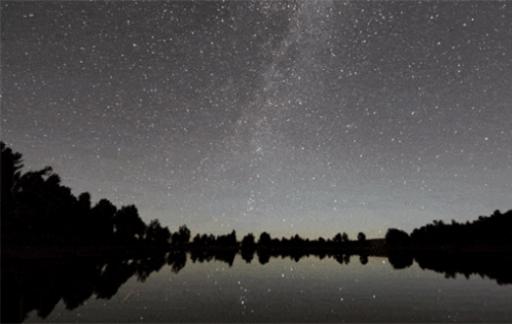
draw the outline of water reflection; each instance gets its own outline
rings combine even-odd
[[[87,300],[95,298],[108,300],[117,294],[121,286],[133,277],[138,281],[145,282],[153,273],[157,273],[165,266],[169,266],[173,273],[178,273],[191,263],[221,262],[231,267],[237,255],[236,250],[227,249],[193,250],[188,253],[182,252],[164,253],[128,258],[108,258],[86,257],[52,259],[12,260],[2,265],[2,322],[20,322],[25,320],[30,312],[36,311],[39,318],[44,319],[50,315],[60,300],[69,311],[81,307]],[[452,255],[426,254],[414,256],[407,254],[394,254],[386,257],[392,269],[402,269],[411,267],[415,261],[420,269],[431,270],[444,274],[446,278],[454,278],[459,274],[468,278],[472,275],[490,279],[500,285],[512,283],[512,259],[506,256],[450,254]],[[270,250],[260,249],[253,251],[241,251],[240,256],[245,264],[258,263],[262,265],[262,273],[276,259],[285,259],[292,265],[303,259],[314,256],[319,260],[334,260],[338,265],[338,270],[341,274],[354,259],[361,266],[368,267],[369,255],[341,254],[324,253],[310,254],[295,252],[278,252]],[[319,269],[318,275],[323,275]],[[195,306],[191,305],[191,311]]]

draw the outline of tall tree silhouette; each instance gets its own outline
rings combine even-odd
[[[96,238],[97,242],[101,243],[105,243],[113,237],[114,231],[114,218],[116,214],[117,209],[111,202],[106,199],[101,199],[92,209],[90,214],[92,222],[96,225]]]
[[[139,217],[137,210],[134,206],[123,207],[119,210],[108,200],[102,199],[91,208],[91,196],[87,193],[83,193],[76,197],[71,193],[71,189],[62,185],[60,177],[49,167],[36,171],[23,172],[22,155],[13,151],[2,142],[1,147],[2,154],[1,173],[2,192],[0,198],[2,215],[1,220],[1,227],[3,247],[24,246],[53,246],[61,248],[73,246],[93,246],[102,247],[135,239],[140,240],[145,232],[146,225]]]

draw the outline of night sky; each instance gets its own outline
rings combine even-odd
[[[469,220],[512,205],[512,3],[505,1],[324,1],[140,2],[1,1],[2,140],[24,154],[26,166],[34,170],[50,164],[75,194],[88,190],[94,199],[107,198],[117,205],[135,203],[144,221],[156,218],[173,229],[185,223],[195,232],[223,233],[235,229],[239,233],[268,231],[273,235],[329,236],[345,230],[353,237],[360,229],[370,236],[382,236],[388,227],[411,229],[436,219]]]

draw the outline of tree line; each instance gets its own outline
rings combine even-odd
[[[479,216],[477,220],[461,223],[454,220],[450,223],[446,223],[441,220],[435,220],[431,223],[420,227],[413,230],[410,235],[404,231],[396,229],[388,229],[385,239],[389,247],[417,248],[450,248],[463,247],[477,249],[486,249],[499,247],[511,251],[512,245],[512,237],[509,232],[512,227],[512,209],[504,213],[497,210],[489,216]]]
[[[4,247],[21,246],[77,246],[98,247],[121,246],[163,248],[189,248],[196,252],[200,249],[241,249],[247,257],[249,251],[256,250],[256,244],[265,249],[278,249],[286,250],[292,247],[310,250],[348,245],[351,241],[346,233],[339,233],[331,239],[319,238],[315,240],[304,239],[297,235],[289,239],[285,238],[280,239],[272,238],[265,232],[261,234],[257,243],[253,234],[248,234],[238,243],[235,231],[226,235],[198,234],[192,239],[190,230],[183,224],[175,233],[161,225],[158,220],[153,220],[146,224],[139,215],[137,208],[133,205],[123,206],[118,208],[105,198],[92,205],[90,193],[85,192],[76,196],[72,194],[71,189],[61,184],[61,179],[49,166],[41,170],[24,172],[23,167],[22,155],[1,142],[1,174],[2,180],[1,209],[2,213],[1,224],[2,243]],[[359,233],[358,241],[363,243],[366,239],[365,233]]]
[[[320,238],[312,240],[295,235],[290,238],[272,238],[268,232],[262,232],[257,241],[253,234],[248,234],[238,242],[235,231],[224,235],[198,234],[191,239],[191,231],[184,225],[174,232],[161,225],[158,220],[153,220],[146,224],[139,215],[137,208],[133,205],[123,206],[118,208],[106,199],[102,199],[92,206],[90,193],[82,193],[77,197],[72,194],[71,189],[61,184],[60,177],[49,167],[36,171],[23,172],[22,155],[1,142],[1,225],[2,247],[19,246],[69,246],[106,247],[117,246],[137,248],[190,249],[200,256],[200,250],[230,250],[239,251],[245,259],[257,251],[270,255],[275,254],[299,257],[310,254],[320,255],[326,251],[338,249],[353,252],[375,249],[384,247],[368,241],[365,234],[361,232],[357,235],[357,240],[351,240],[346,233],[339,233],[331,238]],[[512,239],[508,232],[512,225],[512,210],[505,213],[496,210],[490,217],[481,216],[475,221],[465,223],[436,221],[413,230],[410,235],[404,231],[392,228],[388,230],[385,239],[385,246],[389,249],[423,247],[441,247],[463,245],[483,246],[488,245],[512,246]]]
[[[61,300],[69,311],[78,307],[90,299],[109,299],[116,295],[122,285],[133,277],[142,283],[152,275],[167,266],[174,274],[180,272],[189,262],[200,263],[213,261],[224,262],[231,267],[237,254],[236,249],[200,249],[164,251],[160,249],[151,254],[143,253],[127,256],[109,256],[60,258],[55,262],[39,259],[18,260],[2,265],[2,309],[1,318],[2,322],[23,322],[31,311],[36,311],[38,317],[46,318]],[[512,264],[510,256],[479,255],[478,257],[468,254],[418,254],[414,256],[409,253],[389,253],[387,256],[389,264],[395,269],[402,269],[412,266],[414,259],[421,268],[443,273],[446,278],[456,278],[459,274],[467,278],[473,275],[478,275],[495,281],[500,285],[512,283]],[[302,257],[304,252],[296,249],[296,254],[288,254],[282,249],[273,250],[266,248],[256,248],[252,253],[242,246],[247,246],[242,239],[241,257],[248,263],[257,262],[263,265],[268,263],[272,257],[290,258],[296,262]],[[334,259],[342,267],[349,264],[355,255],[337,250],[321,250],[311,254],[320,259],[327,258]],[[360,251],[357,256],[361,265],[368,264],[368,255]]]
[[[168,228],[161,225],[158,220],[153,220],[146,224],[139,215],[137,208],[133,205],[123,206],[118,208],[105,198],[100,200],[92,206],[90,194],[86,192],[76,196],[72,194],[71,189],[61,184],[61,179],[49,166],[41,170],[24,172],[23,167],[22,155],[8,147],[2,141],[1,146],[1,226],[2,246],[6,247],[15,246],[81,246],[100,247],[120,245],[129,246],[166,246],[170,241],[179,246],[189,241],[190,231],[186,226],[181,226],[177,232],[171,233]]]

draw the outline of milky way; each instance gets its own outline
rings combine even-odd
[[[136,204],[144,220],[156,218],[173,228],[186,223],[195,232],[225,232],[234,228],[241,233],[267,230],[278,236],[298,232],[308,236],[360,231],[379,237],[390,225],[408,230],[435,219],[464,220],[512,206],[512,6],[506,2],[478,1],[393,1],[183,2],[67,2],[1,1],[2,139],[24,154],[26,165],[34,169],[50,164],[74,192],[90,191],[94,200],[105,197],[117,204]]]

